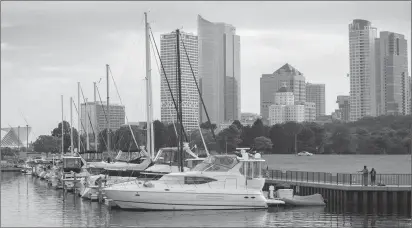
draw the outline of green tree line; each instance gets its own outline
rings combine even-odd
[[[268,154],[290,154],[303,151],[319,154],[409,154],[411,149],[411,136],[412,116],[381,116],[379,117],[367,117],[354,122],[346,123],[338,122],[328,123],[321,125],[314,122],[305,122],[301,123],[291,122],[267,126],[259,119],[254,122],[252,126],[243,126],[237,119],[228,127],[218,132],[215,141],[210,130],[210,126],[216,131],[216,125],[208,123],[201,123],[200,128],[207,147],[210,151],[223,152],[231,152],[240,147],[249,147]],[[132,130],[138,145],[146,145],[146,127],[130,126],[125,125],[115,131],[110,131],[111,151],[121,151],[137,150],[137,147],[130,130]],[[165,124],[157,120],[154,123],[155,150],[165,147],[173,147],[178,145],[178,139],[177,134],[180,128],[180,124]],[[51,135],[40,135],[33,144],[34,150],[40,152],[61,152],[61,132],[62,122],[57,127],[51,131]],[[188,132],[188,137],[191,148],[195,145],[200,149],[204,149],[200,131],[196,129]],[[96,134],[98,141],[98,151],[107,151],[107,133],[106,129]],[[65,134],[64,139],[64,149],[66,153],[69,149],[70,141],[70,124],[64,120],[63,127]],[[84,150],[86,143],[86,137],[81,135],[81,149]],[[77,148],[77,130],[73,128],[74,134],[74,147]],[[89,134],[90,142],[94,142],[94,134]]]

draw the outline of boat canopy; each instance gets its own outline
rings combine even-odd
[[[156,165],[157,164],[158,164],[178,165],[178,161],[179,156],[178,155],[179,151],[177,147],[166,147],[168,148],[163,148],[159,150],[154,160]],[[183,149],[184,152],[183,157],[184,162],[188,159],[198,159],[199,157],[191,151],[187,144]]]
[[[209,172],[226,172],[230,170],[239,163],[239,158],[235,155],[212,155],[207,158],[201,163],[196,166],[193,170],[194,171]]]

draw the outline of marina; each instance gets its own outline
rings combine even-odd
[[[244,62],[284,61],[285,55],[277,59],[258,50],[260,45],[268,45],[256,38],[264,36],[278,44],[279,35],[290,31],[266,34],[264,27],[236,27],[230,23],[206,21],[200,9],[183,10],[197,14],[197,33],[190,32],[195,28],[182,24],[185,13],[177,12],[172,20],[159,10],[149,14],[148,5],[136,7],[108,7],[104,17],[94,4],[78,9],[78,14],[73,14],[75,8],[50,5],[48,17],[36,22],[43,39],[26,39],[18,45],[13,41],[26,35],[22,33],[2,43],[2,51],[21,50],[28,54],[30,64],[14,65],[26,55],[10,56],[7,80],[28,75],[38,78],[37,84],[28,82],[14,89],[17,95],[7,101],[8,127],[2,126],[1,149],[1,226],[8,227],[317,227],[412,227],[412,126],[411,105],[405,101],[410,98],[410,88],[404,84],[411,81],[406,70],[397,75],[405,61],[396,62],[391,66],[387,65],[385,47],[394,38],[383,31],[378,39],[375,27],[367,20],[355,18],[349,26],[349,58],[361,61],[367,55],[369,66],[350,60],[350,96],[338,95],[339,108],[327,115],[325,110],[326,96],[325,84],[313,83],[289,63],[260,78],[260,114],[246,112],[245,102],[258,106],[256,100],[259,94],[247,77],[240,76],[257,74],[242,70]],[[18,9],[2,29],[16,28],[34,33],[33,25],[27,23],[47,7],[40,5],[24,12],[34,17],[28,21]],[[396,41],[398,55],[403,55],[407,42],[403,35]],[[392,82],[402,81],[402,100],[390,87]],[[41,40],[48,44],[47,48],[19,48],[33,41],[41,44]],[[363,40],[370,42],[355,59],[353,54]],[[307,42],[296,41],[288,48],[293,51],[275,53],[296,55],[291,48]],[[359,39],[365,34],[357,31],[374,29],[369,39]],[[257,39],[241,50],[241,39]],[[301,59],[302,68],[311,74],[308,60]],[[30,96],[26,84],[36,88],[43,88]],[[303,32],[295,36],[310,40],[313,36]],[[260,54],[258,59],[247,59],[252,51]],[[389,66],[393,70],[391,82],[385,72]],[[26,126],[14,116],[17,108]],[[309,57],[316,60],[317,52],[328,48],[319,48]],[[248,88],[248,96],[240,95],[243,86]],[[142,44],[126,44],[123,37]],[[21,110],[20,105],[30,117],[30,125]],[[354,88],[359,88],[359,98],[354,99]],[[64,22],[65,13],[75,19]],[[41,94],[44,100],[27,98]],[[13,70],[17,66],[28,66],[22,71]],[[300,56],[311,50],[300,48]],[[130,52],[127,60],[121,57],[126,51]],[[364,83],[357,87],[352,85],[359,80]],[[224,8],[224,4],[208,10]],[[280,44],[276,50],[281,50],[285,44]],[[140,27],[136,15],[141,16]],[[360,71],[353,71],[358,63]],[[90,22],[97,19],[98,25]]]

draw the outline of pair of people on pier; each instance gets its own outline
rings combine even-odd
[[[358,172],[362,172],[362,181],[364,186],[368,186],[369,173],[371,177],[371,185],[373,186],[375,185],[376,177],[376,171],[373,167],[370,172],[368,170],[366,165],[365,165],[363,170],[362,170]]]

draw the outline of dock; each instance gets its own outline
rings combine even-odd
[[[289,187],[294,190],[294,194],[304,196],[318,193],[322,195],[327,201],[328,206],[337,210],[350,211],[363,211],[378,210],[384,212],[395,212],[410,213],[411,206],[412,174],[378,174],[376,177],[376,182],[373,187],[370,178],[368,178],[368,186],[363,186],[362,174],[335,173],[337,174],[322,172],[287,171],[275,170],[263,170],[266,179],[265,190],[272,184],[276,188]]]
[[[12,167],[1,167],[1,172],[21,172],[22,168]]]

